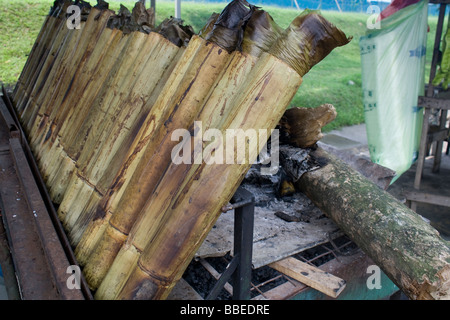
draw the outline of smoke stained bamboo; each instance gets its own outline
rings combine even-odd
[[[220,208],[228,202],[231,198],[248,169],[255,160],[265,143],[247,143],[244,139],[240,145],[238,140],[233,151],[235,156],[238,150],[248,148],[249,156],[245,164],[216,164],[210,165],[203,163],[196,169],[196,174],[187,181],[183,181],[183,187],[173,198],[165,218],[154,233],[152,238],[143,239],[144,248],[138,262],[118,297],[122,299],[158,299],[165,298],[174,284],[180,277],[190,260],[220,214]],[[300,85],[302,80],[301,76],[281,61],[268,54],[263,54],[252,70],[248,80],[232,103],[240,106],[229,116],[228,121],[221,130],[222,136],[226,136],[226,129],[254,129],[269,130],[275,127]],[[213,179],[220,174],[223,179]],[[221,146],[224,150],[224,141],[221,141]],[[258,113],[258,117],[252,116]]]
[[[214,44],[209,43],[196,36],[190,43],[187,50],[191,44],[198,47],[196,54],[178,85],[167,83],[176,91],[168,94],[172,99],[166,108],[170,112],[168,121],[150,139],[141,158],[134,171],[127,188],[117,208],[114,212],[110,221],[111,226],[125,234],[127,234],[148,197],[154,189],[161,176],[171,160],[171,151],[176,143],[170,140],[171,135],[174,130],[187,127],[198,114],[198,110],[222,69],[229,59],[229,54]],[[85,269],[86,278],[92,287],[98,286],[99,282],[109,267],[108,259],[100,253],[97,259],[90,257]],[[106,243],[111,240],[116,248],[115,239],[107,238]],[[105,248],[102,244],[97,248]],[[167,99],[161,94],[163,100]],[[192,42],[200,42],[198,45]]]
[[[19,78],[14,90],[12,100],[20,116],[23,110],[23,106],[21,102],[28,100],[28,95],[31,89],[31,84],[34,84],[34,81],[40,71],[39,66],[48,56],[48,51],[51,47],[53,42],[55,33],[65,21],[63,14],[71,1],[65,1],[61,4],[55,5],[47,16],[45,21],[37,38]]]
[[[111,213],[103,208],[107,206],[105,204],[109,199],[110,191],[108,191],[94,211],[90,213],[94,218],[91,221],[80,242],[76,247],[75,253],[80,264],[84,266],[89,256],[103,234],[110,218]],[[181,46],[173,60],[164,72],[163,76],[159,80],[156,86],[147,102],[147,107],[151,108],[154,104],[163,88],[167,82],[177,64],[184,53],[185,48]],[[124,161],[123,156],[127,154],[125,153],[120,155],[116,154],[113,160],[114,163],[119,166],[119,170],[123,170],[122,165]],[[135,132],[139,130],[142,121],[138,121],[135,131],[131,134],[129,143],[132,145]],[[110,190],[114,186],[111,182],[109,189]],[[104,185],[103,179],[99,182]],[[111,177],[105,178],[109,181]],[[127,147],[126,149],[131,149],[131,147]]]
[[[121,92],[120,87],[122,85],[133,76],[133,72],[127,72],[135,66],[135,60],[141,51],[139,50],[145,41],[147,35],[140,32],[134,32],[130,34],[130,38],[120,55],[120,59],[112,69],[101,91],[96,97],[91,107],[85,110],[86,112],[85,116],[77,117],[75,113],[72,119],[77,122],[68,125],[64,135],[66,143],[62,142],[68,155],[75,161],[78,162],[78,158],[81,153],[81,149],[85,147],[89,150],[89,146],[86,146],[86,140],[91,134],[95,137],[98,132],[105,126],[102,123],[109,110],[114,108],[112,104],[117,95]],[[79,189],[79,193],[69,189],[66,192],[76,197],[78,196],[78,201],[64,197],[58,210],[59,214],[65,217],[65,224],[71,238],[70,234],[75,224],[85,205],[83,200],[88,199],[87,195],[93,192],[95,186],[85,179],[75,170],[72,175],[81,179],[82,183],[78,183],[73,187]],[[65,203],[70,200],[73,205],[69,207]],[[74,205],[78,206],[75,209]]]
[[[89,14],[82,36],[73,56],[71,62],[66,69],[58,83],[57,88],[51,98],[44,103],[52,107],[47,108],[47,113],[49,117],[48,127],[36,133],[42,137],[35,140],[35,148],[37,148],[35,155],[37,159],[41,164],[42,171],[48,175],[48,169],[44,164],[54,155],[49,152],[56,138],[62,122],[64,121],[67,111],[70,107],[63,103],[77,87],[77,82],[83,78],[83,72],[89,64],[90,59],[97,59],[98,57],[92,55],[106,27],[107,22],[112,13],[110,10],[99,11],[96,9],[92,9]]]

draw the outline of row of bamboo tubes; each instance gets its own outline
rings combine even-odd
[[[128,33],[108,27],[108,20],[115,15],[111,10],[92,8],[79,30],[67,28],[64,13],[70,1],[63,1],[46,19],[17,84],[12,97],[52,200],[58,207],[58,214],[89,284],[97,299],[162,299],[167,297],[219,216],[222,208],[230,199],[266,141],[262,141],[257,145],[246,145],[245,141],[235,143],[234,151],[249,148],[248,162],[244,164],[208,164],[196,160],[189,164],[176,164],[171,161],[171,152],[178,143],[170,138],[176,129],[187,129],[192,133],[215,129],[224,136],[226,129],[266,129],[269,133],[277,124],[301,84],[303,74],[291,64],[279,59],[267,44],[257,48],[248,42],[260,34],[271,33],[270,27],[259,31],[254,25],[262,15],[273,24],[267,13],[240,0],[231,2],[224,12],[234,7],[245,13],[250,32],[245,32],[243,50],[227,50],[212,41],[215,28],[220,29],[220,17],[215,13],[200,34],[192,37],[186,46],[179,47],[159,33],[135,31]],[[283,30],[277,27],[271,41],[274,48],[280,48],[294,28]],[[202,143],[203,148],[209,144],[193,134],[186,143]],[[334,47],[349,42],[341,32],[339,40],[334,39]],[[225,141],[213,141],[216,148],[224,148]],[[324,29],[336,27],[326,22]],[[252,12],[258,19],[248,20]],[[193,126],[202,123],[202,131]]]

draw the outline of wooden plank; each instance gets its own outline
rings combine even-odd
[[[450,4],[450,0],[430,0],[429,3],[432,4]]]
[[[287,258],[268,265],[272,268],[325,294],[334,298],[338,297],[345,287],[346,283],[344,280],[335,276],[316,267],[307,264],[297,259],[290,257]]]
[[[418,106],[423,106],[427,108],[435,109],[450,110],[450,101],[449,99],[435,98],[420,96],[418,102]]]
[[[415,192],[406,192],[405,195],[406,199],[410,201],[414,201],[424,203],[441,206],[450,207],[450,197],[431,194],[427,193]]]

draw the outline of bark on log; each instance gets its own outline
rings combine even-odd
[[[320,163],[326,163],[320,169],[306,173],[298,181],[297,186],[359,246],[410,299],[450,299],[450,243],[442,239],[437,231],[427,223],[418,215],[392,196],[369,181],[346,164],[319,148],[310,154],[314,158]]]

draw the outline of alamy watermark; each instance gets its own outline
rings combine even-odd
[[[367,269],[367,274],[370,274],[366,282],[367,287],[370,291],[375,289],[379,290],[382,288],[381,281],[381,270],[378,266],[374,265],[370,265]]]
[[[75,5],[71,5],[67,8],[66,12],[68,16],[67,19],[66,24],[67,28],[71,30],[76,29],[80,29],[81,17],[81,10],[79,6]]]
[[[370,15],[366,22],[366,25],[367,29],[381,29],[381,23],[380,18],[381,10],[379,6],[375,5],[370,5],[367,9],[367,14],[369,14]]]
[[[69,265],[66,270],[66,274],[67,274],[71,275],[67,278],[66,283],[67,288],[71,290],[76,289],[81,289],[81,270],[79,266],[75,265]]]
[[[171,140],[180,142],[172,149],[171,157],[173,164],[200,164],[204,163],[208,165],[219,164],[253,164],[258,157],[261,165],[261,175],[271,175],[277,173],[279,166],[279,130],[253,129],[226,129],[224,132],[218,129],[211,128],[203,131],[203,123],[200,121],[195,121],[193,129],[193,135],[188,129],[178,129],[173,132],[171,136]],[[270,151],[268,151],[267,145],[269,138],[270,131]]]

